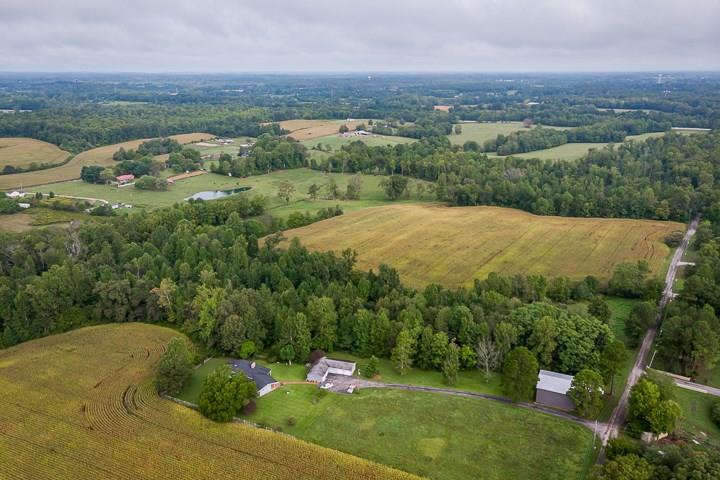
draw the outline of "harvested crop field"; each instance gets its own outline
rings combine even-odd
[[[408,284],[419,287],[432,282],[452,287],[471,284],[475,278],[484,278],[491,272],[506,274],[541,274],[549,277],[566,276],[578,279],[590,274],[607,280],[616,264],[626,261],[647,260],[653,273],[665,272],[670,250],[662,240],[670,232],[685,229],[682,224],[672,222],[620,219],[596,219],[538,216],[518,210],[495,207],[446,207],[438,205],[392,205],[362,210],[285,232],[285,238],[298,237],[304,245],[313,250],[331,250],[339,252],[349,247],[358,253],[358,267],[362,269],[375,268],[384,263],[393,266]]]
[[[219,424],[206,420],[193,410],[158,397],[150,382],[153,368],[169,338],[180,335],[171,329],[142,324],[114,324],[87,328],[26,343],[0,352],[0,476],[4,479],[212,479],[224,478],[241,479],[412,479],[411,475],[345,454],[272,432],[237,423]]]
[[[70,154],[55,145],[42,141],[36,139],[12,137],[13,138],[0,138],[0,169],[10,165],[10,166],[26,168],[34,163],[38,165],[45,164],[57,164],[62,162],[67,159]]]
[[[0,191],[14,188],[40,185],[71,180],[79,178],[82,167],[89,165],[114,165],[112,155],[122,147],[126,149],[135,149],[148,139],[141,139],[100,147],[83,152],[77,155],[66,164],[58,167],[42,170],[17,174],[5,175],[0,176]],[[206,133],[192,133],[169,136],[181,143],[188,143],[210,138],[214,136]]]
[[[366,124],[367,120],[357,119],[359,120],[311,120],[297,119],[283,121],[279,123],[282,128],[290,132],[289,136],[299,141],[313,139],[333,134],[338,133],[340,126],[345,125],[352,131],[359,124]]]

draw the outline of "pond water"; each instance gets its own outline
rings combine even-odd
[[[227,197],[242,192],[249,190],[252,187],[241,187],[233,189],[223,190],[202,191],[195,194],[191,196],[186,198],[185,200],[213,200]]]

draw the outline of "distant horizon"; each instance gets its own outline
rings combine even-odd
[[[198,76],[207,75],[239,75],[277,75],[281,76],[304,75],[360,75],[364,76],[391,75],[481,75],[495,76],[505,74],[524,75],[619,75],[623,74],[638,75],[646,74],[650,75],[667,74],[720,74],[720,68],[707,70],[660,69],[652,70],[513,70],[488,70],[484,71],[462,70],[388,70],[382,71],[366,70],[281,70],[255,71],[251,70],[241,71],[209,71],[137,70],[118,71],[110,70],[0,70],[0,75],[20,75],[25,74],[40,75],[162,75]]]
[[[125,0],[121,6],[107,0],[4,0],[0,22],[0,56],[3,70],[14,72],[169,73],[197,74],[218,73],[392,72],[405,73],[446,72],[536,72],[569,73],[600,72],[703,72],[720,70],[720,2],[713,0],[689,0],[683,3],[669,0],[572,0],[446,0],[442,2],[427,0],[367,0],[361,4],[338,4],[330,0],[314,0],[310,2],[246,0],[209,0],[203,3],[166,0]]]

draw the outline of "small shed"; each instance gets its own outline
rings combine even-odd
[[[567,394],[572,385],[574,376],[545,370],[540,370],[536,390],[536,402],[542,404],[552,407],[571,411],[575,409],[574,404],[571,399]]]

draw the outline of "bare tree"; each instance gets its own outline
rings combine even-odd
[[[278,191],[277,196],[282,199],[284,199],[288,204],[295,191],[296,191],[295,187],[291,182],[286,180],[280,183],[278,187]]]
[[[488,337],[484,339],[479,340],[476,350],[478,363],[478,367],[484,369],[486,377],[489,377],[491,372],[497,368],[500,357],[500,352],[495,345]]]

